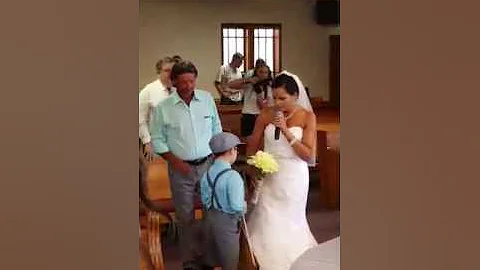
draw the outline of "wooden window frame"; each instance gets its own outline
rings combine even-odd
[[[224,62],[224,41],[223,28],[240,28],[245,30],[244,39],[244,55],[245,59],[244,64],[245,70],[253,69],[256,59],[254,59],[254,30],[260,28],[272,28],[276,31],[278,31],[278,35],[273,37],[273,65],[274,66],[270,67],[273,73],[279,73],[282,69],[282,25],[278,23],[279,24],[267,23],[222,23],[220,28],[221,66]]]

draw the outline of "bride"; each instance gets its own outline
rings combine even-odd
[[[315,156],[316,118],[303,85],[297,76],[284,71],[275,78],[272,86],[275,105],[274,109],[265,109],[257,119],[253,133],[247,145],[247,155],[252,155],[263,146],[263,150],[272,154],[279,164],[279,171],[266,177],[262,182],[261,189],[257,202],[252,211],[248,216],[247,225],[250,237],[251,248],[257,260],[261,270],[288,270],[294,261],[304,252],[311,247],[316,246],[317,242],[311,232],[306,217],[306,207],[309,183],[309,176],[308,163],[313,161]],[[276,140],[275,135],[275,128],[280,129],[280,136]]]

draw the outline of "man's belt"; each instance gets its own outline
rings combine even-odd
[[[206,162],[211,155],[204,157],[193,160],[185,160],[185,162],[193,166],[197,166],[202,164]]]

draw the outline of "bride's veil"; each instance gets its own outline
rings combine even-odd
[[[313,112],[313,108],[305,88],[302,82],[297,75],[291,73],[285,70],[279,73],[280,74],[284,74],[289,76],[293,78],[297,84],[297,85],[299,89],[299,95],[297,100],[297,104],[301,106],[307,110]],[[309,162],[308,161],[309,166],[315,166],[316,162],[316,134],[315,132],[314,153],[314,154]]]
[[[299,90],[299,96],[297,102],[300,106],[304,107],[305,109],[309,111],[313,111],[313,109],[310,100],[308,96],[305,88],[302,82],[298,77],[297,75],[290,73],[287,71],[283,71],[279,74],[284,74],[289,76],[293,78],[296,82],[298,86]]]

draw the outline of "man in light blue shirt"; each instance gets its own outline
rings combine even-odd
[[[231,165],[235,162],[238,154],[237,150],[237,146],[240,142],[239,138],[232,133],[225,132],[214,135],[210,142],[210,147],[215,156],[215,161],[200,180],[202,201],[205,209],[204,220],[204,235],[206,239],[204,264],[212,269],[215,267],[220,267],[225,270],[238,270],[240,244],[239,237],[239,224],[241,216],[246,211],[245,194],[243,180],[238,172],[232,169]]]
[[[161,155],[168,163],[170,183],[179,229],[180,246],[182,254],[183,269],[198,269],[201,256],[201,247],[199,242],[195,240],[194,221],[194,206],[195,198],[198,194],[198,181],[210,165],[213,158],[209,143],[212,136],[223,131],[213,97],[207,92],[196,88],[196,81],[198,72],[195,66],[190,61],[181,61],[173,66],[171,73],[172,82],[177,91],[158,104],[154,111],[150,127],[151,139],[154,151],[157,155]]]

